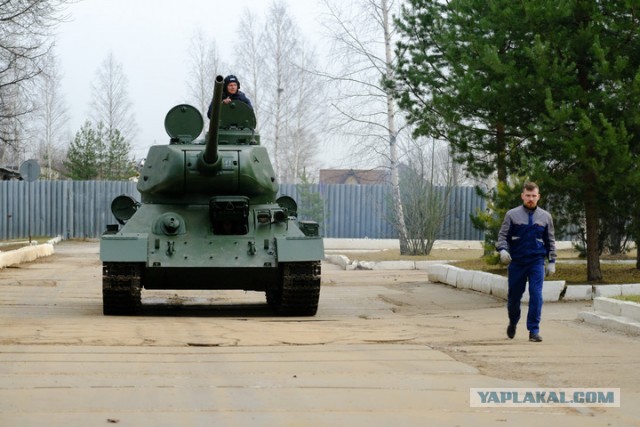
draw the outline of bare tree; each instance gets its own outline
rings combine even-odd
[[[41,73],[43,58],[51,49],[53,43],[52,30],[65,17],[61,14],[68,0],[22,0],[14,1],[0,1],[0,161],[4,152],[19,152],[23,134],[15,132],[24,128],[27,116],[35,108],[25,95],[33,78]]]
[[[447,145],[436,141],[432,139],[429,143],[422,139],[412,139],[407,148],[406,163],[401,171],[403,185],[401,189],[401,193],[408,236],[408,252],[415,255],[420,254],[428,255],[432,249],[441,232],[447,233],[442,228],[445,220],[449,214],[451,193],[455,187],[460,184],[459,166],[455,163]]]
[[[26,160],[26,144],[28,129],[28,118],[35,108],[29,98],[27,90],[27,85],[18,84],[14,85],[10,85],[0,91],[0,163],[6,165],[13,167],[17,167],[23,160]]]
[[[384,83],[391,81],[396,60],[393,50],[394,38],[394,28],[392,24],[392,12],[397,7],[394,0],[363,0],[338,4],[328,0],[323,0],[328,16],[324,23],[333,38],[333,50],[334,60],[330,62],[337,65],[337,69],[322,73],[336,85],[332,105],[338,113],[337,124],[339,128],[357,139],[356,155],[360,158],[371,158],[372,153],[383,158],[385,162],[384,167],[389,167],[397,230],[399,235],[401,252],[407,252],[407,228],[405,224],[400,192],[398,145],[400,141],[399,136],[403,128],[393,95],[393,88]]]
[[[187,83],[190,91],[190,98],[197,108],[205,115],[212,97],[214,79],[216,75],[221,73],[224,67],[218,53],[217,45],[214,39],[208,39],[205,34],[202,28],[198,28],[194,33],[191,39],[189,54],[189,64],[190,72],[189,79]]]
[[[69,119],[67,106],[61,91],[61,78],[57,59],[51,52],[46,58],[44,72],[37,77],[35,88],[34,97],[37,103],[37,109],[34,118],[34,138],[38,143],[35,156],[43,166],[43,174],[46,179],[55,179],[58,175],[56,171],[61,168],[64,157],[64,149],[70,136],[68,125]]]
[[[322,83],[317,75],[313,74],[308,71],[317,68],[314,61],[315,55],[313,51],[306,52],[304,43],[300,43],[301,47],[300,54],[288,86],[293,96],[291,100],[291,119],[288,124],[284,139],[282,172],[284,181],[291,183],[299,183],[305,175],[309,175],[317,168],[316,159],[320,151],[320,143],[318,135],[323,131],[322,124],[326,123],[322,118],[325,110],[316,102],[322,99]]]
[[[96,80],[92,87],[92,118],[95,123],[104,123],[108,133],[118,130],[122,138],[128,141],[132,141],[136,136],[138,129],[132,110],[128,92],[128,80],[123,70],[122,64],[115,59],[113,53],[109,53],[97,71],[96,76]]]
[[[253,97],[255,106],[259,109],[261,119],[260,126],[264,141],[271,145],[271,155],[278,180],[294,183],[299,182],[304,170],[308,173],[316,167],[315,158],[319,152],[318,141],[319,123],[321,123],[323,92],[320,88],[320,78],[309,71],[314,68],[314,51],[306,45],[295,22],[289,14],[286,2],[279,0],[274,0],[269,9],[262,32],[257,33],[258,21],[248,12],[244,13],[250,23],[241,29],[239,39],[246,55],[241,55],[242,61],[246,60],[244,70],[250,77],[254,90],[247,89],[248,94]]]
[[[238,37],[233,49],[238,53],[235,63],[234,68],[239,75],[243,76],[242,80],[243,84],[242,89],[252,101],[258,125],[260,125],[262,106],[262,91],[261,89],[263,77],[262,71],[265,61],[264,53],[261,48],[261,24],[257,16],[252,13],[250,9],[245,9],[241,18],[242,25],[238,28]]]
[[[299,47],[297,41],[299,37],[299,32],[287,10],[287,4],[281,0],[274,0],[269,9],[266,20],[267,24],[261,37],[265,58],[263,66],[265,91],[264,96],[264,114],[269,118],[266,122],[273,147],[272,156],[274,160],[274,167],[278,180],[282,180],[282,169],[281,165],[286,147],[283,140],[286,134],[292,111],[291,105],[295,95],[291,87],[291,78],[296,70],[295,61],[299,54]]]

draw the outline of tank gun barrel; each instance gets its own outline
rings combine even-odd
[[[209,137],[202,157],[205,163],[209,165],[215,164],[218,159],[218,128],[220,116],[223,90],[223,76],[217,75],[215,79],[214,86],[211,114],[209,126]]]

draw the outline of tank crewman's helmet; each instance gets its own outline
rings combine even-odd
[[[237,84],[238,90],[240,89],[240,83],[239,81],[235,75],[229,75],[224,78],[224,85],[223,87],[226,92],[228,84],[233,82]]]

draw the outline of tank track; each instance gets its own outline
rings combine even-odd
[[[312,316],[317,313],[320,292],[321,278],[321,261],[309,261],[311,262],[280,263],[280,269],[281,275],[280,282],[276,287],[267,290],[267,301],[272,308],[279,314],[285,315]]]
[[[141,306],[142,273],[145,264],[135,263],[129,263],[112,262],[108,263],[103,263],[103,315],[129,315],[139,313]]]

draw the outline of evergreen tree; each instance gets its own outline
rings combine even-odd
[[[533,42],[532,28],[536,25],[527,21],[526,11],[529,2],[458,0],[445,3],[433,0],[412,0],[409,7],[404,7],[399,27],[405,38],[398,44],[399,58],[396,75],[401,84],[399,95],[401,107],[410,112],[410,120],[417,125],[416,134],[442,138],[449,142],[458,161],[465,164],[468,171],[476,176],[485,177],[495,172],[499,182],[505,182],[510,174],[521,174],[526,165],[527,153],[535,137],[529,125],[544,107],[544,95],[537,90],[537,82],[529,49]]]
[[[97,173],[95,179],[100,180],[105,180],[108,173],[109,166],[107,157],[109,153],[108,149],[107,136],[108,132],[103,122],[99,121],[94,130],[95,140],[94,146],[96,159],[96,171]]]
[[[613,219],[614,212],[635,212],[639,176],[637,163],[640,140],[640,69],[639,4],[621,0],[602,2],[594,0],[576,1],[525,0],[520,2],[464,0],[454,0],[444,3],[433,0],[410,0],[399,22],[405,41],[397,46],[403,55],[396,74],[404,82],[400,91],[401,103],[418,127],[418,134],[441,136],[449,140],[459,160],[464,161],[471,172],[483,177],[497,171],[498,182],[505,183],[510,175],[528,176],[539,182],[552,207],[582,216],[587,240],[588,280],[600,280],[599,255],[602,223]]]
[[[86,121],[76,135],[69,148],[67,159],[64,164],[68,171],[67,175],[73,180],[124,180],[136,175],[135,167],[129,158],[130,146],[118,129],[109,132],[103,122],[100,122],[94,127],[90,121]]]
[[[320,227],[321,233],[323,232],[325,216],[325,202],[320,192],[316,191],[313,191],[313,184],[310,179],[305,170],[304,169],[299,178],[301,183],[296,186],[300,203],[298,211],[298,218],[302,220],[311,220],[317,222]]]
[[[67,175],[74,180],[89,180],[96,179],[98,174],[98,160],[96,150],[96,133],[89,121],[86,122],[77,133],[68,150],[67,158],[63,163],[67,171]]]
[[[129,155],[131,148],[129,143],[123,137],[119,130],[116,129],[108,134],[108,140],[107,161],[108,165],[105,179],[112,180],[124,180],[128,179],[136,174],[133,162],[129,159]]]

